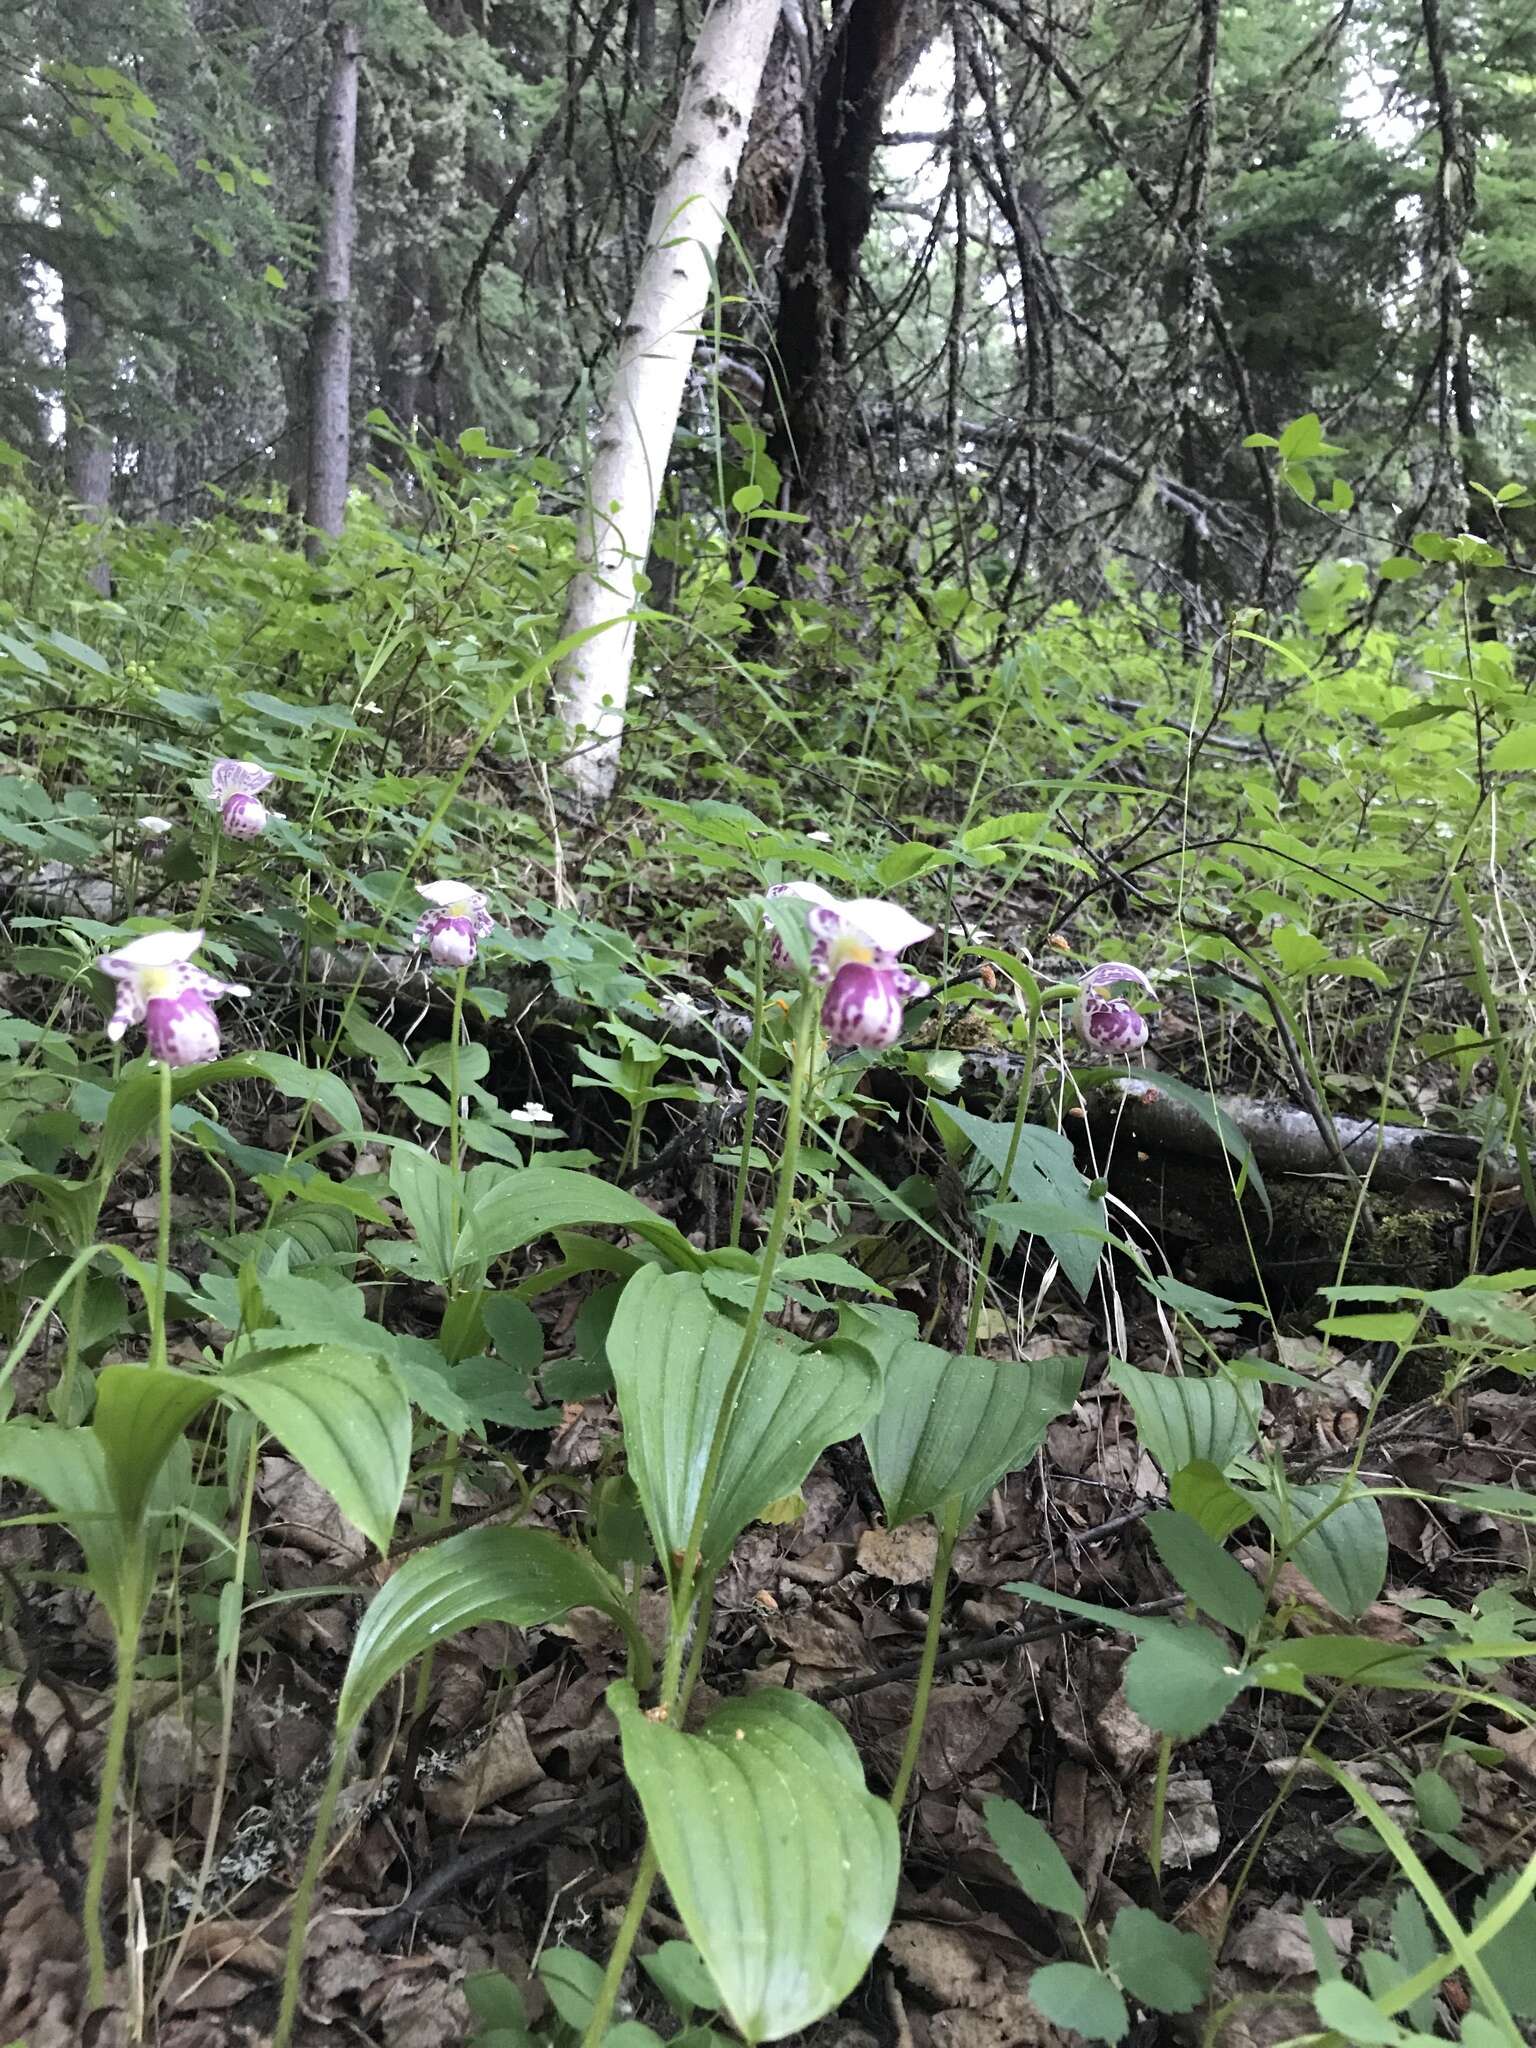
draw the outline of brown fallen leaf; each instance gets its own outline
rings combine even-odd
[[[856,1556],[858,1565],[872,1576],[899,1586],[928,1584],[932,1581],[937,1553],[937,1530],[930,1521],[904,1523],[894,1528],[869,1528],[859,1537]]]
[[[1263,1905],[1228,1941],[1223,1959],[1237,1963],[1266,1977],[1279,1978],[1316,1975],[1316,1963],[1303,1915]],[[1355,1929],[1349,1917],[1328,1918],[1323,1921],[1335,1950],[1341,1958],[1351,1955]]]
[[[522,1715],[512,1711],[499,1717],[483,1741],[428,1786],[424,1800],[427,1810],[438,1818],[462,1823],[484,1807],[492,1806],[541,1780],[545,1773],[532,1751]]]

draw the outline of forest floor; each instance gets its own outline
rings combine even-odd
[[[1316,1904],[1342,1957],[1378,1935],[1387,1861],[1303,1750],[1316,1723],[1313,1705],[1275,1692],[1245,1694],[1214,1728],[1172,1753],[1159,1879],[1148,1862],[1158,1737],[1129,1705],[1119,1678],[1129,1644],[1006,1590],[1021,1579],[1117,1607],[1168,1611],[1180,1598],[1138,1526],[1168,1491],[1103,1363],[1116,1315],[1122,1356],[1158,1372],[1172,1356],[1167,1322],[1138,1294],[1073,1301],[1058,1282],[1035,1318],[1026,1356],[1071,1352],[1090,1359],[1083,1395],[1027,1468],[1004,1482],[960,1542],[944,1617],[941,1662],[910,1807],[897,1914],[861,1990],[808,2038],[827,2048],[1000,2048],[1065,2042],[1027,1999],[1031,1971],[1061,1949],[1061,1929],[1017,1891],[981,1823],[982,1801],[998,1792],[1043,1815],[1101,1918],[1128,1901],[1152,1905],[1211,1940],[1221,1958],[1212,2002],[1253,1993],[1218,2037],[1238,2048],[1308,2032],[1316,1964],[1301,1908]],[[272,1600],[240,1660],[226,1747],[208,1675],[151,1640],[136,1697],[130,1793],[109,1872],[117,1951],[108,2012],[86,2018],[78,1921],[111,1664],[98,1604],[68,1577],[71,1545],[60,1530],[24,1516],[0,1533],[10,1675],[0,1706],[0,2037],[37,2048],[150,2040],[168,2048],[255,2048],[270,2037],[295,1870],[307,1845],[343,1667],[364,1595],[383,1575],[362,1537],[300,1466],[271,1448],[259,1461],[251,1534]],[[530,2021],[559,2024],[537,1961],[555,1946],[608,1952],[642,1842],[604,1692],[625,1666],[619,1631],[592,1609],[526,1635],[497,1622],[476,1627],[438,1652],[424,1713],[396,1687],[366,1724],[309,1934],[299,2041],[427,2048],[478,2038],[464,1981],[497,1971],[525,1990]],[[1265,1392],[1264,1442],[1298,1479],[1349,1456],[1370,1420],[1364,1477],[1382,1489],[1391,1565],[1383,1594],[1349,1626],[1388,1645],[1413,1642],[1426,1614],[1469,1611],[1489,1588],[1530,1580],[1522,1530],[1414,1497],[1455,1483],[1517,1485],[1536,1467],[1536,1410],[1511,1379],[1443,1400],[1393,1393],[1373,1418],[1380,1346],[1343,1350],[1244,1321],[1212,1333],[1216,1350],[1281,1368]],[[847,1724],[877,1788],[893,1777],[909,1713],[937,1538],[927,1522],[887,1530],[861,1450],[847,1444],[819,1461],[792,1522],[749,1528],[720,1582],[693,1713],[756,1684],[788,1685],[825,1703]],[[1536,1811],[1536,1737],[1477,1712],[1477,1742],[1447,1741],[1445,1703],[1380,1689],[1342,1694],[1334,1732],[1359,1780],[1404,1827],[1424,1829],[1414,1783],[1433,1769],[1455,1795],[1426,1846],[1450,1895],[1525,1851]],[[454,1526],[496,1516],[511,1499],[499,1457],[549,1475],[538,1518],[560,1529],[585,1483],[614,1464],[619,1429],[611,1395],[565,1399],[552,1432],[505,1432],[454,1488]],[[174,1192],[175,1250],[184,1272],[206,1262],[196,1235],[220,1224],[225,1192],[211,1170],[193,1167]],[[159,1211],[152,1157],[123,1176],[107,1228],[151,1258]],[[700,1234],[708,1164],[649,1184],[646,1201]],[[572,1356],[584,1290],[567,1283],[538,1299],[548,1362]],[[1344,1627],[1292,1565],[1269,1588],[1300,1633]],[[1529,1665],[1485,1674],[1484,1691],[1536,1706]],[[685,1932],[659,1893],[645,1918],[641,1953]],[[668,2007],[638,1971],[626,1992],[635,2017],[664,2023]],[[41,1399],[49,1364],[22,1367],[19,1406]],[[1137,2042],[1184,2039],[1184,2021],[1140,2022]],[[659,1591],[639,1604],[659,1656],[665,1606]],[[1006,1277],[1021,1299],[1038,1281],[1017,1267]],[[414,1496],[418,1528],[434,1519],[426,1488]],[[187,1915],[207,1853],[202,1905]],[[217,1792],[222,1832],[206,1849]]]

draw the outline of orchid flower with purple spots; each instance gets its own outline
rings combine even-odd
[[[449,969],[465,969],[477,958],[478,942],[494,928],[484,895],[460,882],[441,880],[417,886],[417,894],[433,907],[423,914],[415,927],[414,944],[428,947],[434,963]]]
[[[204,939],[204,931],[178,932],[168,930],[145,935],[98,959],[98,967],[118,984],[115,1008],[107,1027],[107,1038],[116,1044],[133,1025],[143,1023],[149,1056],[173,1068],[212,1061],[220,1050],[220,1030],[211,1002],[226,995],[243,997],[250,993],[248,986],[222,982],[189,962]]]
[[[212,798],[219,807],[222,827],[228,837],[249,842],[261,836],[274,814],[258,798],[275,778],[274,772],[252,761],[221,758],[214,763],[210,778]]]
[[[1130,983],[1148,994],[1155,994],[1151,981],[1141,970],[1126,962],[1110,962],[1094,966],[1082,975],[1074,1019],[1079,1036],[1092,1051],[1111,1056],[1128,1056],[1141,1050],[1148,1042],[1149,1026],[1132,1002],[1114,994],[1116,988]]]
[[[837,900],[813,884],[786,884],[768,894],[794,894],[810,904],[806,924],[812,942],[811,969],[813,977],[827,987],[821,1014],[822,1027],[832,1045],[879,1049],[893,1044],[901,1032],[905,1003],[928,994],[929,984],[900,965],[899,954],[908,947],[932,935],[932,930],[898,905],[882,899]]]

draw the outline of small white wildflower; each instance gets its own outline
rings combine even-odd
[[[174,829],[174,821],[163,817],[148,815],[137,819],[138,828],[142,835],[149,838],[163,837]]]
[[[822,830],[808,831],[805,835],[810,842],[828,844],[832,843],[833,835],[829,832]]]
[[[540,1102],[528,1101],[520,1111],[511,1113],[514,1120],[535,1123],[552,1123],[555,1117]]]
[[[357,709],[362,712],[369,714],[382,714],[384,707],[380,704],[371,700],[358,704]]]

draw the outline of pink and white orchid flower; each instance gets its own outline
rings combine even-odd
[[[149,1055],[173,1068],[211,1061],[220,1051],[220,1028],[211,1003],[224,995],[245,996],[251,992],[245,985],[224,983],[189,962],[205,937],[201,929],[189,932],[160,931],[137,938],[98,960],[98,967],[118,984],[115,1008],[107,1027],[107,1038],[116,1044],[132,1025],[143,1024]]]
[[[484,895],[462,883],[447,879],[417,885],[417,894],[433,907],[423,914],[415,927],[414,944],[428,946],[434,963],[447,969],[467,968],[476,958],[479,940],[495,928]]]
[[[258,797],[276,779],[273,772],[252,761],[221,758],[214,763],[210,778],[213,800],[219,805],[222,828],[229,837],[242,841],[251,841],[262,835],[273,814]]]
[[[827,986],[820,1022],[832,1045],[879,1049],[894,1043],[901,1031],[905,1004],[929,993],[929,984],[900,965],[899,954],[908,947],[933,935],[931,928],[894,903],[881,899],[836,900],[815,884],[786,884],[768,894],[794,894],[810,904],[806,922],[812,943],[811,968],[813,977]]]
[[[1079,1036],[1092,1051],[1111,1056],[1128,1056],[1141,1050],[1148,1042],[1149,1024],[1130,1000],[1114,995],[1116,987],[1131,983],[1149,995],[1155,994],[1151,981],[1141,970],[1126,962],[1108,962],[1090,968],[1081,976],[1081,993],[1075,1006],[1074,1019]]]

